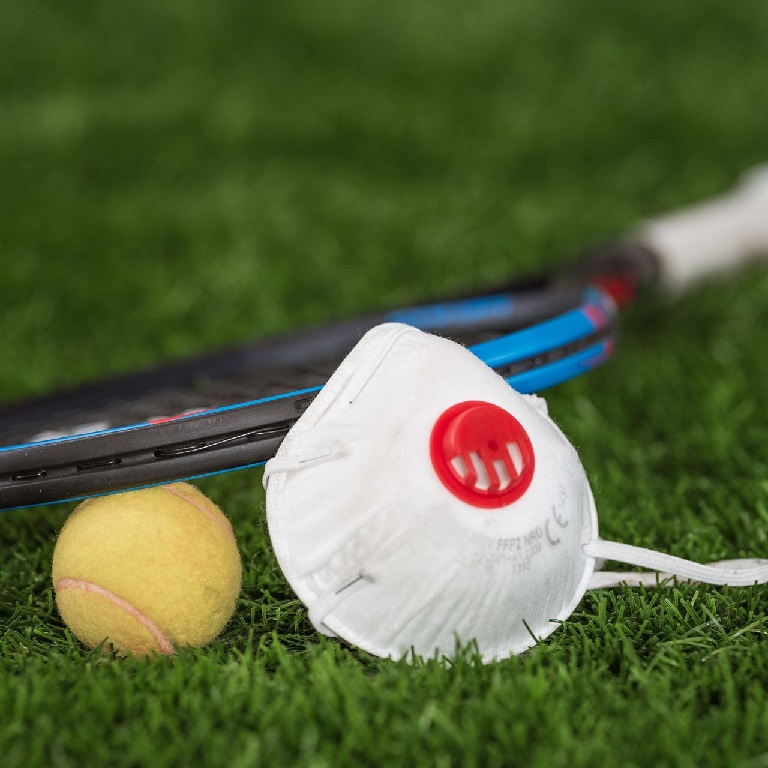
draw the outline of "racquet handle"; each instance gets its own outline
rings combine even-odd
[[[745,174],[740,184],[732,191],[676,213],[649,220],[634,233],[631,240],[644,246],[656,255],[659,269],[658,281],[662,288],[677,294],[701,279],[734,270],[761,257],[768,257],[768,165],[761,165]]]

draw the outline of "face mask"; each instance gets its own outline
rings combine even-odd
[[[768,561],[733,561],[718,565],[702,565],[668,555],[599,538],[594,500],[577,452],[549,416],[543,399],[518,394],[500,377],[460,345],[405,326],[388,323],[371,330],[352,351],[286,437],[277,454],[266,466],[267,518],[274,550],[285,576],[308,610],[313,625],[320,630],[382,657],[454,655],[458,643],[475,642],[485,662],[520,653],[549,635],[572,613],[588,588],[619,583],[653,583],[670,576],[718,584],[747,585],[768,580]],[[600,559],[618,560],[664,573],[593,573]]]

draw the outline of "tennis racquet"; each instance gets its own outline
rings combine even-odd
[[[573,264],[546,277],[514,282],[484,294],[460,297],[444,302],[357,317],[132,374],[0,408],[0,510],[32,506],[257,466],[266,462],[344,356],[369,329],[383,322],[401,322],[460,341],[522,393],[539,391],[596,367],[610,356],[616,337],[616,306],[631,301],[638,289],[655,285],[680,292],[698,278],[737,267],[768,249],[768,171],[756,170],[733,192],[690,209],[648,222],[626,237],[587,252]]]

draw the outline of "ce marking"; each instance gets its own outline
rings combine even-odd
[[[552,505],[552,518],[560,529],[564,529],[569,525],[569,521],[563,519],[556,506]],[[559,544],[561,540],[559,537],[555,538],[554,539],[550,531],[550,520],[548,517],[545,524],[545,532],[549,543],[553,546]]]

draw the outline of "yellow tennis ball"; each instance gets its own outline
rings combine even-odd
[[[217,636],[232,616],[241,585],[241,561],[231,525],[219,508],[196,488],[184,482],[85,500],[74,510],[61,531],[53,555],[52,577],[58,609],[65,623],[84,644],[92,648],[104,641],[121,655],[143,656],[155,652],[171,655],[180,646],[202,646]]]

